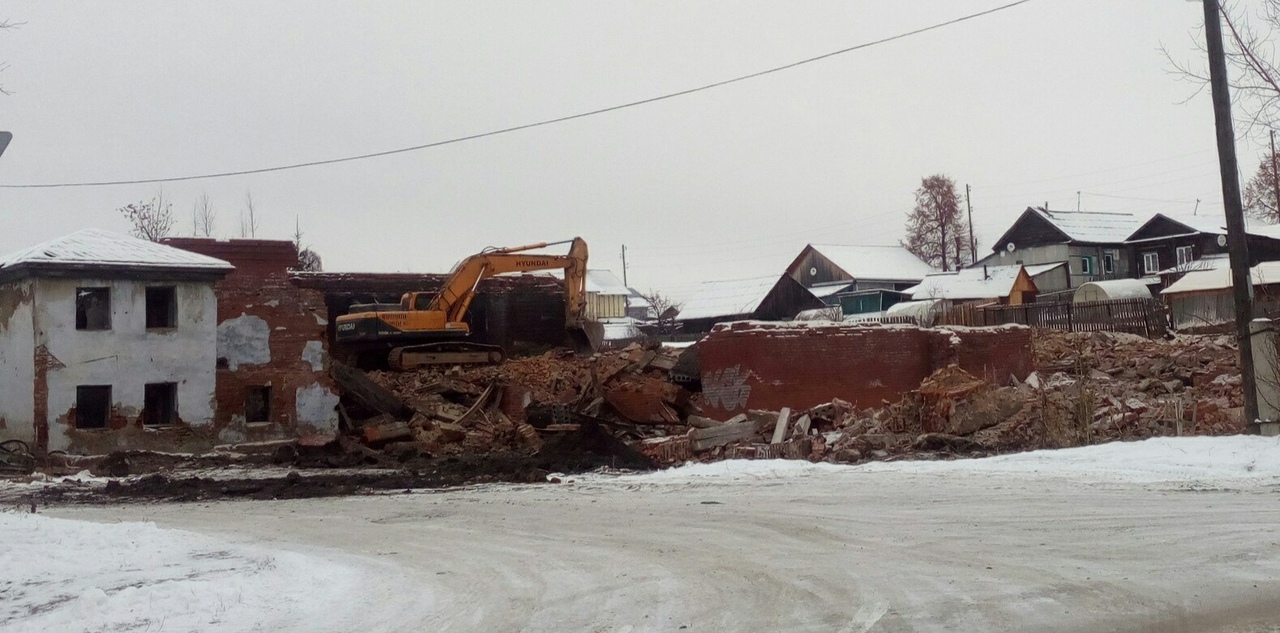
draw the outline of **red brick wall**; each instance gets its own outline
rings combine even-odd
[[[318,383],[332,392],[337,389],[327,372],[327,311],[322,293],[298,287],[290,282],[290,268],[296,266],[297,258],[292,242],[279,240],[238,240],[222,241],[193,238],[166,239],[168,245],[229,261],[236,268],[213,288],[218,300],[218,324],[246,315],[259,317],[268,323],[270,362],[258,364],[242,364],[233,370],[221,358],[217,369],[215,426],[219,428],[235,427],[225,440],[252,441],[292,435],[311,435],[315,430],[298,424],[296,390]],[[244,415],[247,388],[271,385],[271,424],[242,427],[236,420]],[[325,351],[325,366],[317,372],[302,356],[306,345],[314,341],[320,343]]]
[[[841,398],[864,408],[896,400],[904,393],[914,389],[932,372],[953,362],[978,375],[1006,381],[1011,374],[1023,379],[1031,370],[1030,329],[1018,327],[970,328],[956,331],[898,326],[795,326],[741,322],[719,326],[699,344],[704,406],[715,416],[728,416],[750,409],[806,408]]]

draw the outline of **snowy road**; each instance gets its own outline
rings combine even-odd
[[[228,548],[247,547],[323,559],[324,564],[365,570],[368,581],[352,584],[350,571],[334,574],[341,586],[342,600],[282,630],[346,632],[368,617],[364,631],[677,631],[1002,631],[1280,631],[1280,443],[1257,437],[1116,445],[968,462],[837,467],[775,462],[739,462],[620,478],[590,477],[559,486],[513,486],[434,493],[289,501],[62,508],[48,514],[92,521],[148,521],[229,541]],[[326,601],[334,600],[323,575],[294,579]],[[195,630],[245,630],[249,620],[224,620]]]

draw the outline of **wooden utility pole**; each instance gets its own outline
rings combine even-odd
[[[629,286],[627,280],[626,246],[623,243],[621,250],[622,265],[624,286]]]
[[[1236,330],[1239,351],[1244,402],[1244,421],[1248,428],[1256,432],[1259,412],[1255,371],[1250,332],[1253,295],[1250,276],[1248,248],[1238,175],[1238,170],[1225,54],[1222,38],[1219,0],[1203,0],[1206,40],[1209,58],[1210,79],[1224,204],[1233,292]]]
[[[969,237],[971,252],[971,263],[976,263],[976,241],[974,237],[974,231],[972,221],[972,208],[970,198],[971,191],[970,189],[970,185],[966,184],[966,203],[968,218]]]

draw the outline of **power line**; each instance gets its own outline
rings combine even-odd
[[[150,184],[228,177],[281,171],[361,160],[429,149],[588,117],[648,104],[709,90],[783,71],[855,51],[917,35],[995,13],[1027,3],[1033,0],[1018,0],[997,7],[877,40],[860,44],[764,70],[684,90],[580,113],[439,141],[395,149],[344,157],[304,162],[272,167],[173,177],[87,182],[16,184],[0,184],[0,188],[40,188],[83,187]]]

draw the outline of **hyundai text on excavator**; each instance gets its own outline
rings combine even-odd
[[[497,363],[504,359],[504,351],[498,346],[465,341],[472,331],[465,319],[480,280],[503,273],[563,269],[566,292],[566,329],[578,353],[590,353],[593,346],[587,332],[589,325],[585,317],[586,297],[587,246],[584,240],[576,237],[571,240],[503,248],[488,248],[459,262],[437,292],[410,292],[403,295],[399,304],[364,304],[352,306],[349,313],[336,318],[336,340],[364,358],[385,356],[386,363],[393,369],[406,370],[433,364]],[[566,255],[535,254],[527,252],[567,243],[571,245]]]

